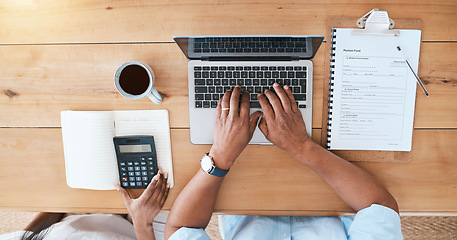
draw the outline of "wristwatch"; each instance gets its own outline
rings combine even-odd
[[[214,167],[214,162],[212,156],[209,155],[209,153],[205,153],[203,157],[202,157],[200,161],[202,170],[206,172],[210,175],[213,175],[218,177],[222,177],[226,175],[229,171],[231,169],[225,170],[220,169],[215,166]]]

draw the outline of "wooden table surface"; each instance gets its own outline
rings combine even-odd
[[[127,212],[118,191],[97,191],[70,189],[66,184],[60,121],[60,110],[106,110],[169,109],[175,182],[164,209],[168,210],[181,189],[199,168],[199,159],[211,146],[192,145],[189,140],[188,100],[186,59],[171,38],[176,35],[325,35],[327,19],[334,17],[359,17],[373,8],[387,10],[391,18],[418,19],[424,22],[419,69],[419,74],[430,94],[427,98],[418,87],[413,138],[413,157],[409,163],[387,163],[355,162],[382,182],[398,201],[402,214],[457,214],[457,57],[457,2],[453,0],[357,1],[276,1],[203,1],[199,0],[179,1],[70,1],[35,0],[8,1],[2,0],[0,6],[0,208],[13,210],[83,212]],[[349,213],[351,209],[314,173],[274,146],[248,146],[233,167],[223,184],[214,211],[235,214],[324,215]],[[164,96],[163,104],[156,105],[147,99],[133,101],[123,97],[115,90],[112,76],[119,65],[128,60],[144,61],[153,68],[156,78],[156,87]],[[325,46],[325,42],[314,59],[313,126],[313,140],[321,142]]]

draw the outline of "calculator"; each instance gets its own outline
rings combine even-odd
[[[114,137],[113,139],[117,157],[118,167],[121,187],[129,189],[145,189],[151,181],[152,179],[158,172],[156,152],[153,136],[127,136],[125,137]]]

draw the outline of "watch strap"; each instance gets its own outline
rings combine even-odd
[[[218,168],[214,166],[213,166],[210,172],[208,173],[211,175],[217,176],[218,177],[222,177],[226,175],[229,171],[229,169],[227,170],[223,170]]]

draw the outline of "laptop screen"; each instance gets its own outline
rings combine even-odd
[[[315,55],[324,38],[323,36],[184,36],[182,37],[172,37],[176,42],[188,59],[198,59],[219,58],[228,59],[232,58],[236,59],[249,58],[257,59],[261,58],[270,59],[292,58],[305,59],[312,59]]]

